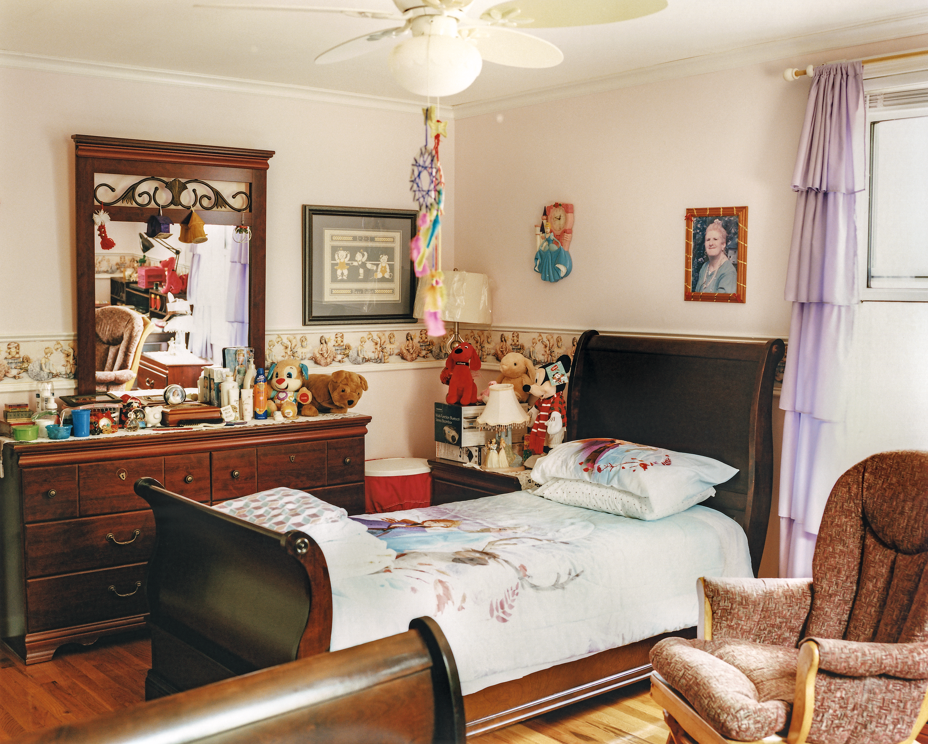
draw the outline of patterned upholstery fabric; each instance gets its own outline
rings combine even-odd
[[[653,668],[694,707],[721,735],[734,739],[749,740],[786,732],[792,707],[798,659],[797,642],[803,637],[819,646],[819,663],[809,744],[891,744],[909,737],[928,689],[928,452],[893,452],[874,455],[847,471],[837,482],[826,506],[814,555],[812,584],[807,580],[704,580],[705,595],[712,608],[712,640],[668,639],[657,644],[651,653]]]
[[[748,639],[758,643],[797,647],[808,615],[812,599],[812,581],[807,579],[765,580],[726,579],[705,577],[703,583],[705,594],[712,607],[712,638],[716,640],[733,638]]]
[[[95,347],[95,365],[97,390],[119,389],[136,376],[130,368],[135,350],[143,337],[144,322],[140,314],[124,306],[106,306],[97,309],[95,315],[96,342]]]

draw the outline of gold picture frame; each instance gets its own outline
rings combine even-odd
[[[686,210],[685,275],[684,301],[737,303],[746,303],[746,279],[748,224],[748,206],[716,208],[690,208]],[[724,250],[724,256],[718,259],[720,247]]]

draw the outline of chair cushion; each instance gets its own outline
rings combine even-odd
[[[798,650],[794,648],[764,645],[736,639],[712,641],[694,639],[668,638],[656,644],[651,652],[651,662],[655,670],[692,705],[694,709],[724,737],[742,740],[758,740],[784,730],[788,724],[795,690]]]

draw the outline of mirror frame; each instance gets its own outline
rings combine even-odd
[[[95,211],[104,207],[112,221],[145,223],[151,215],[161,212],[177,223],[187,215],[189,210],[181,207],[167,208],[114,205],[103,207],[94,199],[94,174],[101,173],[188,180],[244,182],[250,184],[251,210],[244,212],[196,209],[206,224],[248,225],[252,230],[249,261],[249,345],[254,348],[256,367],[265,366],[266,231],[267,171],[273,151],[100,137],[87,135],[72,135],[75,145],[75,201],[77,337],[77,388],[79,395],[95,391],[95,263],[94,256],[97,235],[92,218]]]

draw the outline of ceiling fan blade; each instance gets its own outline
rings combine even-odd
[[[362,9],[336,8],[286,5],[275,6],[267,5],[255,5],[224,3],[195,3],[193,7],[246,10],[275,11],[291,11],[317,13],[332,13],[345,15],[353,17],[395,21],[404,20],[403,16],[392,13],[379,12]]]
[[[316,64],[327,64],[345,61],[393,44],[397,38],[406,32],[408,26],[403,26],[392,29],[388,29],[349,40],[335,46],[322,53],[315,58]]]
[[[543,68],[557,66],[563,59],[563,54],[557,46],[545,40],[513,29],[487,26],[462,30],[461,35],[474,45],[480,53],[483,60],[509,66],[528,68]]]
[[[658,12],[666,8],[668,4],[667,0],[614,0],[607,2],[600,0],[510,0],[487,9],[481,16],[482,20],[492,23],[498,18],[517,11],[517,15],[509,17],[519,19],[529,19],[529,23],[519,23],[524,28],[549,28],[606,24],[634,19]]]

